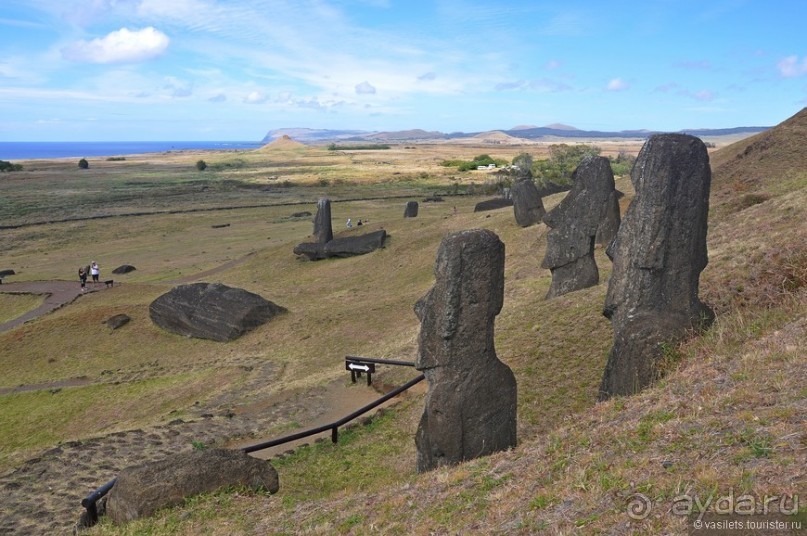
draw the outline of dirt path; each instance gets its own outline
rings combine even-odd
[[[86,287],[86,291],[82,292],[78,281],[57,281],[38,281],[5,283],[0,286],[0,292],[12,294],[34,294],[46,296],[44,302],[38,307],[10,321],[0,324],[0,332],[8,331],[24,323],[55,310],[72,302],[82,295],[106,289],[105,284],[88,282]]]

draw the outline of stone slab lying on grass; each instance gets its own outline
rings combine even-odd
[[[475,205],[474,212],[478,212],[498,209],[513,206],[514,203],[512,199],[500,198],[496,198],[488,200],[482,201]]]
[[[360,235],[336,238],[324,244],[316,243],[302,243],[297,245],[292,252],[297,255],[304,256],[310,260],[320,260],[334,257],[338,257],[342,258],[366,254],[383,247],[387,236],[386,231],[384,229]]]
[[[230,487],[246,487],[259,491],[277,492],[279,488],[278,473],[268,461],[251,457],[239,450],[212,449],[192,451],[178,454],[160,461],[127,468],[120,473],[115,484],[109,493],[106,506],[106,514],[114,523],[121,524],[154,514],[157,510],[182,504],[186,498],[203,493],[208,493]]]
[[[113,275],[114,274],[123,274],[131,272],[136,270],[135,266],[129,265],[122,265],[112,270]]]

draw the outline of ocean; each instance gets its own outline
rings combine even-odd
[[[130,155],[148,153],[157,153],[178,150],[243,150],[256,149],[262,146],[262,142],[228,141],[194,141],[108,142],[0,142],[0,160],[12,161],[17,160],[61,158],[74,158]]]

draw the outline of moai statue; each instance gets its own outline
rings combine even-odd
[[[404,218],[412,218],[417,217],[419,208],[418,201],[408,201],[406,204],[404,214]]]
[[[494,322],[503,305],[504,289],[504,245],[494,232],[476,229],[457,232],[447,236],[440,245],[435,266],[436,285],[415,305],[415,311],[421,322],[416,368],[424,372],[429,385],[424,410],[416,435],[417,455],[417,471],[424,472],[441,466],[455,464],[516,446],[516,381],[511,369],[497,358],[494,346]]]
[[[707,149],[699,138],[681,134],[663,134],[653,136],[645,143],[632,170],[631,178],[636,194],[627,211],[615,239],[607,251],[614,264],[603,312],[613,323],[614,340],[600,388],[600,399],[636,393],[653,382],[660,373],[658,365],[663,356],[665,345],[674,344],[682,339],[690,328],[705,328],[715,319],[711,309],[698,299],[699,275],[708,263],[706,242],[711,174]]]
[[[330,200],[326,198],[321,198],[317,204],[317,212],[314,219],[314,233],[315,242],[319,244],[325,244],[333,239],[333,234],[331,216]]]

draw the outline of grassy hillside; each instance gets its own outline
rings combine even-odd
[[[273,497],[236,490],[193,499],[185,506],[119,529],[104,522],[89,534],[182,534],[353,533],[416,534],[447,533],[687,533],[685,518],[669,513],[676,495],[791,494],[807,491],[807,405],[805,349],[805,210],[807,194],[804,159],[792,161],[786,170],[768,175],[768,199],[740,209],[718,195],[738,178],[723,178],[718,162],[733,160],[734,145],[714,154],[715,174],[709,236],[710,265],[702,275],[701,294],[719,312],[715,325],[705,335],[670,350],[668,378],[640,395],[596,404],[596,392],[611,342],[611,324],[600,314],[611,266],[601,249],[595,253],[603,284],[546,302],[550,271],[539,268],[546,244],[546,227],[518,228],[511,209],[472,213],[477,198],[461,197],[422,206],[418,219],[403,220],[403,199],[335,203],[332,208],[337,233],[357,233],[338,225],[349,217],[369,220],[368,230],[383,227],[392,235],[386,248],[367,256],[310,263],[295,259],[290,249],[312,231],[310,220],[291,216],[314,205],[127,218],[23,228],[5,232],[0,242],[15,265],[24,265],[20,279],[57,278],[89,254],[107,269],[126,262],[139,268],[113,289],[85,296],[70,306],[0,336],[0,362],[5,367],[1,388],[76,380],[74,386],[0,395],[0,471],[15,468],[59,442],[109,437],[137,427],[149,432],[176,418],[204,424],[204,414],[235,414],[229,421],[212,420],[221,436],[213,443],[230,445],[306,426],[323,407],[322,387],[340,384],[350,394],[341,358],[348,354],[413,359],[419,327],[411,306],[433,284],[433,261],[440,239],[449,231],[477,227],[491,228],[506,244],[505,305],[495,324],[498,356],[514,370],[519,386],[519,446],[512,451],[423,475],[415,474],[414,434],[422,407],[422,393],[413,393],[368,423],[340,436],[340,444],[315,443],[273,462],[280,472],[281,491]],[[289,308],[289,313],[230,344],[193,340],[164,333],[148,321],[147,304],[179,280],[213,269],[204,279],[246,288]],[[134,460],[110,456],[96,462],[104,465],[81,490],[98,485]],[[631,519],[626,511],[638,492],[654,503],[646,519]],[[375,382],[394,386],[411,377],[414,371],[382,369]],[[121,311],[133,317],[131,324],[113,333],[101,321]],[[432,179],[404,184],[412,192],[428,193]],[[623,212],[633,195],[629,181],[622,177],[616,186],[625,193]],[[72,511],[77,518],[80,493],[71,491]],[[308,195],[345,185],[311,186]],[[371,182],[373,188],[395,188],[395,182]],[[544,200],[549,209],[565,195],[560,194]],[[211,225],[227,221],[231,227],[214,229]],[[357,160],[388,156],[356,155]]]

